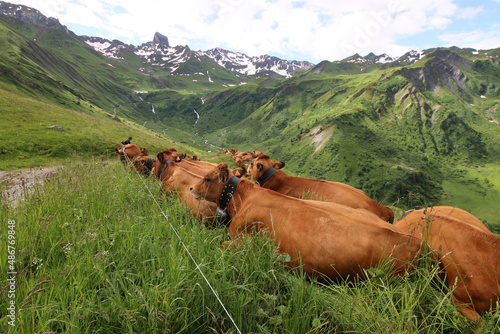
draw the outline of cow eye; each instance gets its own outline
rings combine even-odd
[[[207,177],[203,180],[208,183],[210,182],[210,178]]]

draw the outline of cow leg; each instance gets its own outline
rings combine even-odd
[[[470,304],[464,303],[456,299],[454,300],[455,304],[459,313],[471,320],[476,321],[480,319],[482,320],[481,316],[476,312]]]
[[[225,241],[221,244],[221,248],[224,249],[231,249],[229,248],[240,246],[243,242],[242,237],[238,237],[238,238]]]

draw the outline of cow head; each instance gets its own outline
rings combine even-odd
[[[142,155],[136,158],[135,158],[133,163],[134,163],[135,168],[141,173],[145,175],[149,175],[152,171],[153,165],[154,167],[155,160],[152,159]]]
[[[246,176],[246,172],[247,170],[243,167],[238,167],[232,170],[235,176],[239,177],[237,178],[241,178],[245,176]]]
[[[252,153],[253,157],[252,155],[252,158],[255,158],[264,153],[260,152],[262,151],[254,150]]]
[[[256,181],[271,167],[276,169],[280,169],[284,167],[286,163],[279,161],[274,163],[267,154],[261,154],[253,160],[248,168],[248,174]]]
[[[192,196],[199,200],[204,199],[208,201],[218,203],[222,193],[226,185],[231,177],[234,176],[234,172],[229,169],[227,163],[220,163],[219,165],[207,173],[200,182],[194,185],[190,188]]]
[[[165,151],[171,151],[173,157],[175,157],[181,160],[176,160],[176,162],[178,162],[183,159],[186,158],[187,155],[184,153],[179,153],[175,148],[171,148]]]
[[[250,161],[254,158],[254,156],[253,152],[252,152],[246,151],[248,152],[238,152],[233,156],[233,160],[234,160],[236,165],[239,167],[247,168],[245,162]]]
[[[183,159],[183,155],[178,154],[177,151],[172,152],[172,149],[167,150],[164,150],[157,154],[157,155],[153,162],[152,171],[160,180],[162,172],[165,170],[165,167],[161,168],[163,164],[170,160],[174,162],[179,162]]]

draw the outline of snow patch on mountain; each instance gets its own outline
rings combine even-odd
[[[121,49],[125,48],[125,45],[118,44],[116,45],[109,41],[101,39],[89,39],[84,41],[86,42],[86,43],[97,51],[109,58],[118,59],[124,59],[123,57],[119,56],[120,52]]]
[[[311,68],[315,64],[303,61],[290,61],[267,55],[250,57],[242,53],[229,51],[219,48],[215,48],[207,51],[198,51],[197,54],[201,56],[206,56],[212,59],[222,66],[230,70],[238,72],[247,75],[255,75],[262,72],[273,72],[284,77],[289,77],[298,71],[305,71]]]

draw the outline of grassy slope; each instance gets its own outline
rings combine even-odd
[[[120,146],[120,142],[130,136],[134,138],[132,142],[149,150],[151,156],[163,149],[171,147],[174,143],[167,137],[161,136],[138,125],[127,121],[116,121],[108,114],[97,110],[93,113],[86,113],[63,108],[0,90],[0,123],[2,127],[0,138],[2,144],[0,164],[0,170],[5,170],[53,165],[76,159],[88,159],[93,156],[114,157],[113,149]],[[177,147],[189,154],[193,152],[189,147],[175,143]],[[48,128],[53,125],[59,125],[65,130],[61,132]]]
[[[240,248],[222,251],[219,244],[227,238],[227,228],[205,228],[186,214],[180,203],[168,196],[157,206],[152,199],[159,197],[157,181],[130,174],[116,160],[104,166],[100,161],[68,166],[27,199],[23,205],[13,209],[0,205],[0,216],[15,221],[16,299],[0,298],[0,309],[5,310],[10,299],[16,302],[16,327],[9,326],[5,311],[0,317],[0,331],[8,333],[63,332],[163,332],[190,333],[235,332],[235,328],[187,253],[188,249],[242,333],[323,333],[363,331],[369,333],[472,333],[476,325],[457,314],[454,307],[439,283],[438,268],[423,260],[416,271],[402,277],[390,278],[381,270],[369,270],[369,280],[361,284],[340,283],[322,286],[286,271],[282,261],[287,257],[277,255],[274,247],[264,238],[254,236]],[[498,329],[500,312],[495,315],[485,315],[485,327],[475,333],[491,333]],[[8,262],[7,253],[4,248],[0,255],[0,275],[6,275]],[[7,240],[8,230],[5,224],[0,233],[0,240]],[[160,213],[160,208],[166,213],[167,220]]]
[[[463,209],[476,214],[481,219],[486,221],[490,228],[500,234],[500,219],[496,203],[500,203],[500,163],[489,163],[484,165],[472,167],[462,167],[458,168],[442,183],[445,191],[445,196],[443,203],[459,207]]]

